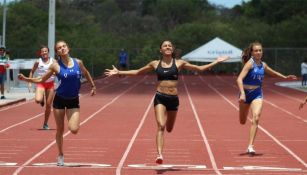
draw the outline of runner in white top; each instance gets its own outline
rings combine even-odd
[[[306,86],[307,84],[307,57],[305,58],[304,58],[303,62],[301,64],[301,68],[302,82],[302,86]]]
[[[36,71],[35,72],[37,76],[41,77],[46,73],[50,66],[54,61],[54,58],[50,57],[48,58],[46,59],[48,60],[41,58],[39,58],[38,61],[38,66]],[[50,78],[45,81],[45,83],[52,82],[54,81],[55,77],[56,76],[51,76]]]
[[[35,95],[35,99],[36,103],[40,103],[42,107],[43,106],[44,106],[46,100],[45,112],[45,116],[43,126],[44,131],[49,129],[48,122],[51,111],[51,105],[53,100],[54,94],[54,81],[55,77],[51,76],[48,80],[42,83],[38,83],[36,86]],[[49,48],[46,46],[41,46],[40,51],[40,57],[35,63],[29,75],[29,77],[33,78],[34,72],[39,77],[43,76],[47,71],[52,64],[56,60],[50,57],[49,56]],[[31,83],[29,83],[29,91],[31,88]],[[44,101],[44,97],[45,95],[45,99]]]

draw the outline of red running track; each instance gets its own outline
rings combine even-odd
[[[235,77],[229,76],[187,76],[181,77],[179,88],[180,106],[175,127],[172,133],[165,133],[164,164],[159,166],[154,163],[156,153],[155,140],[156,128],[152,100],[155,92],[156,76],[138,76],[122,78],[115,77],[96,80],[98,94],[93,97],[89,97],[87,83],[82,86],[80,101],[81,105],[81,129],[77,135],[72,135],[66,129],[64,141],[65,167],[59,167],[55,166],[57,151],[54,138],[55,134],[54,118],[50,117],[50,125],[52,129],[47,131],[40,130],[43,119],[43,109],[33,102],[28,102],[0,110],[0,175],[28,175],[37,174],[56,175],[97,174],[116,175],[185,174],[189,175],[206,174],[252,174],[277,175],[307,174],[307,140],[306,136],[307,124],[306,109],[299,111],[298,106],[300,101],[306,94],[302,92],[273,85],[279,79],[266,78],[264,89],[265,100],[258,133],[255,144],[257,154],[252,157],[245,154],[250,124],[240,125],[238,118],[238,92],[235,82]]]

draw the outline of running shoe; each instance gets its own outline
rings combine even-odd
[[[162,155],[158,155],[155,161],[157,164],[162,164],[163,162],[163,156]]]
[[[57,166],[64,166],[64,155],[59,155],[57,159]]]
[[[247,153],[251,155],[254,155],[256,152],[253,147],[252,145],[249,145],[247,149]]]
[[[49,130],[49,128],[48,124],[44,124],[43,127],[44,130]]]

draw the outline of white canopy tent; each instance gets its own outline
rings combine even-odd
[[[219,56],[228,56],[231,58],[225,62],[241,62],[241,58],[242,50],[236,47],[217,37],[212,40],[208,42],[200,47],[190,52],[183,56],[182,55],[182,59],[189,61],[202,62],[212,62]]]

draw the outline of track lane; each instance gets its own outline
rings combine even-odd
[[[21,104],[10,106],[8,108],[2,109],[0,111],[1,120],[3,120],[0,124],[0,134],[20,125],[21,125],[35,119],[41,118],[42,122],[44,118],[44,108],[34,102],[34,100],[30,100],[26,102]],[[95,83],[100,87],[98,90],[106,87],[104,85],[110,86],[111,84],[107,82],[109,82],[108,78],[102,78],[104,79],[95,80]],[[81,100],[83,96],[85,96],[89,95],[88,91],[89,85],[86,83],[82,85],[80,92],[80,98]],[[52,113],[50,117],[50,121],[51,125],[49,127],[55,128],[55,122],[51,119],[52,117]],[[42,125],[43,124],[39,124],[36,128],[41,129]]]
[[[54,174],[54,170],[59,174],[114,174],[142,118],[151,102],[155,87],[153,76],[149,78],[125,94],[105,109],[101,111],[81,126],[81,131],[77,136],[69,134],[64,140],[64,149],[67,155],[66,162],[111,164],[111,167],[91,167],[87,165],[71,168],[64,168],[40,166],[33,166],[33,163],[55,162],[56,146],[52,147],[28,163],[19,174]],[[203,84],[198,77],[187,77],[187,86],[199,117],[216,161],[218,170],[224,174],[281,174],[298,174],[307,173],[306,169],[302,172],[295,172],[284,170],[266,170],[260,169],[254,170],[258,167],[242,167],[246,165],[260,165],[273,166],[282,164],[288,166],[301,168],[297,160],[289,159],[289,154],[262,132],[258,133],[256,141],[257,151],[263,154],[252,158],[240,153],[246,150],[247,136],[250,125],[241,126],[238,122],[238,113],[235,108],[214,92],[212,88],[216,89],[234,104],[237,105],[237,89],[233,88],[214,77],[204,77],[207,82]],[[153,106],[149,107],[148,115],[131,148],[121,170],[121,174],[164,174],[216,174],[216,169],[212,168],[208,153],[197,126],[188,98],[181,81],[179,85],[180,108],[174,130],[171,134],[166,133],[165,154],[165,160],[168,165],[183,165],[186,161],[188,165],[199,164],[208,166],[200,170],[191,169],[187,166],[167,167],[158,168],[155,166],[144,169],[130,167],[129,165],[143,162],[153,165],[156,152],[155,147],[155,134],[156,126],[154,117]],[[301,158],[304,152],[301,145],[306,145],[297,132],[299,121],[283,114],[280,110],[271,110],[271,105],[265,104],[268,111],[264,111],[260,124],[277,138],[284,144],[296,153],[302,151],[298,154]],[[54,131],[37,133],[33,132],[33,138],[28,130],[41,120],[33,120],[4,133],[11,141],[5,143],[13,144],[14,149],[27,151],[31,153],[16,151],[19,156],[13,155],[14,159],[18,157],[28,157],[54,140]],[[100,90],[98,96],[81,98],[81,117],[83,122],[100,106],[109,102],[117,95],[138,81],[140,77],[130,78],[107,89]],[[294,127],[289,130],[291,137],[283,135],[283,129],[279,127],[280,133],[276,131],[279,125],[272,125],[278,118],[281,123],[291,123]],[[21,164],[16,167],[0,167],[0,174],[9,174]],[[20,131],[27,132],[18,134],[16,139],[10,135]],[[274,118],[268,115],[271,111],[278,115]],[[230,124],[234,126],[230,131],[225,129]],[[238,168],[225,170],[224,166]],[[275,97],[265,96],[268,101]],[[109,79],[107,84],[116,80]],[[40,148],[32,148],[40,144]],[[225,78],[231,82],[232,78]],[[276,161],[276,157],[280,158],[280,161]],[[212,87],[207,86],[208,81]],[[302,142],[302,144],[295,143]]]
[[[199,129],[190,103],[182,80],[179,84],[179,91],[180,105],[175,125],[172,133],[167,133],[165,130],[164,161],[163,165],[157,165],[155,162],[156,154],[156,145],[155,141],[156,131],[157,128],[154,113],[153,106],[149,106],[149,110],[143,126],[138,134],[124,163],[123,169],[121,171],[122,174],[160,174],[164,173],[171,174],[214,174],[215,172],[212,167],[208,153]],[[154,96],[154,93],[150,94]]]
[[[284,149],[291,149],[287,152],[292,152],[299,157],[297,158],[306,168],[307,156],[307,152],[303,148],[307,145],[307,140],[305,134],[307,127],[306,123],[302,120],[303,116],[299,114],[303,112],[303,110],[299,111],[297,107],[298,104],[296,100],[299,93],[302,96],[304,96],[304,92],[298,91],[292,89],[281,87],[274,85],[276,81],[273,77],[273,80],[268,80],[268,87],[264,87],[264,102],[263,115],[261,119],[261,125],[265,128],[269,128],[270,133],[277,137],[279,141],[283,143],[288,147]],[[231,80],[229,78],[226,82],[231,85]],[[220,79],[225,82],[225,77],[224,79]],[[269,94],[265,92],[269,90]],[[285,98],[286,95],[289,98]]]
[[[257,160],[255,164],[258,166],[260,162],[259,160],[263,161],[260,165],[262,166],[266,165],[267,166],[273,165],[281,167],[285,165],[296,168],[306,169],[304,159],[300,157],[302,157],[301,152],[297,152],[297,148],[293,153],[294,148],[289,148],[289,145],[281,142],[280,133],[279,134],[274,131],[274,129],[279,128],[275,126],[277,125],[271,124],[275,121],[267,121],[267,115],[270,114],[269,116],[274,116],[279,112],[272,108],[268,108],[266,104],[263,111],[262,118],[260,122],[260,130],[269,132],[265,134],[262,132],[258,132],[258,133],[255,145],[256,145],[256,149],[260,154],[262,151],[262,154]],[[223,85],[223,81],[214,81],[213,78],[209,78],[208,82],[212,85],[212,89],[215,89],[224,96],[232,103],[237,105],[237,96],[231,95],[232,94],[237,94],[237,92],[234,92],[235,88],[228,84]],[[292,130],[295,132],[291,133],[297,135],[302,136],[301,132],[300,132],[302,128],[296,128],[299,130]],[[248,127],[244,133],[246,133],[246,136],[240,138],[245,138],[246,142],[248,137],[249,123]],[[272,136],[276,136],[274,142],[272,142]],[[266,138],[268,134],[271,134],[270,138]],[[247,159],[241,162],[248,163]],[[222,88],[222,86],[227,86],[230,88]],[[236,119],[238,114],[236,111],[235,117]],[[237,127],[241,127],[239,123],[237,123]],[[287,137],[291,139],[291,134]],[[298,155],[300,156],[298,158],[294,157]],[[233,138],[234,142],[237,138]],[[264,161],[266,158],[268,162]],[[293,121],[295,119],[289,119]],[[247,143],[243,143],[244,146]],[[285,154],[279,154],[283,152]],[[242,149],[244,152],[245,148]],[[255,160],[254,156],[253,159],[251,160]],[[265,98],[270,98],[266,96]],[[234,160],[230,162],[235,162]],[[232,140],[230,137],[229,140]],[[281,119],[284,121],[285,119]]]
[[[123,153],[123,149],[129,140],[131,134],[134,129],[134,123],[136,123],[140,120],[138,117],[139,110],[134,111],[130,111],[132,116],[124,117],[127,113],[127,107],[136,108],[141,104],[134,103],[135,100],[146,99],[138,93],[141,91],[145,91],[144,87],[139,87],[140,85],[136,83],[144,80],[137,78],[132,78],[126,81],[123,81],[120,85],[118,84],[114,87],[107,88],[103,93],[103,97],[97,97],[98,101],[94,100],[93,97],[87,99],[90,101],[82,100],[84,103],[81,108],[86,113],[90,113],[91,109],[98,112],[81,127],[81,131],[77,136],[69,134],[64,140],[65,150],[65,156],[66,162],[89,163],[107,164],[111,167],[94,167],[84,166],[81,168],[72,169],[70,173],[95,174],[103,172],[107,174],[114,174],[115,170],[115,166],[118,162]],[[44,162],[44,160],[48,162],[55,162],[54,155],[56,155],[56,150],[55,145],[50,149],[46,150],[33,160],[28,161],[28,165],[32,165],[34,163]],[[29,167],[25,167],[20,174],[29,174],[35,169],[36,173],[51,174],[50,168],[39,168],[31,166]],[[101,111],[97,111],[96,103],[101,105],[100,100],[110,104]],[[57,174],[63,174],[68,172],[63,168],[57,169]],[[83,116],[87,116],[90,114],[83,114]],[[48,160],[44,159],[48,156]],[[121,112],[116,114],[115,113],[121,111]]]
[[[9,145],[13,146],[16,144],[23,143],[24,147],[25,147],[24,150],[28,150],[22,153],[24,154],[16,154],[13,156],[9,158],[12,160],[17,160],[18,165],[25,164],[21,162],[23,162],[30,156],[35,154],[35,151],[39,150],[46,145],[51,141],[54,140],[55,131],[47,132],[48,133],[42,132],[38,132],[35,130],[28,129],[37,121],[33,120],[32,121],[24,124],[11,130],[6,132],[4,136],[4,138],[9,138],[5,143],[5,145]],[[107,98],[102,100],[99,94],[97,96],[91,97],[85,94],[83,99],[82,97],[81,102],[81,106],[84,106],[84,109],[91,109],[89,110],[83,110],[82,111],[83,107],[81,109],[81,120],[87,117],[89,115],[85,113],[88,113],[94,111],[101,106],[101,101],[106,103],[109,102]],[[113,95],[109,98],[115,97],[113,96],[117,94],[112,94]],[[114,89],[114,87],[110,87],[110,89]],[[52,162],[54,162],[54,157]],[[87,104],[88,107],[86,107]]]

